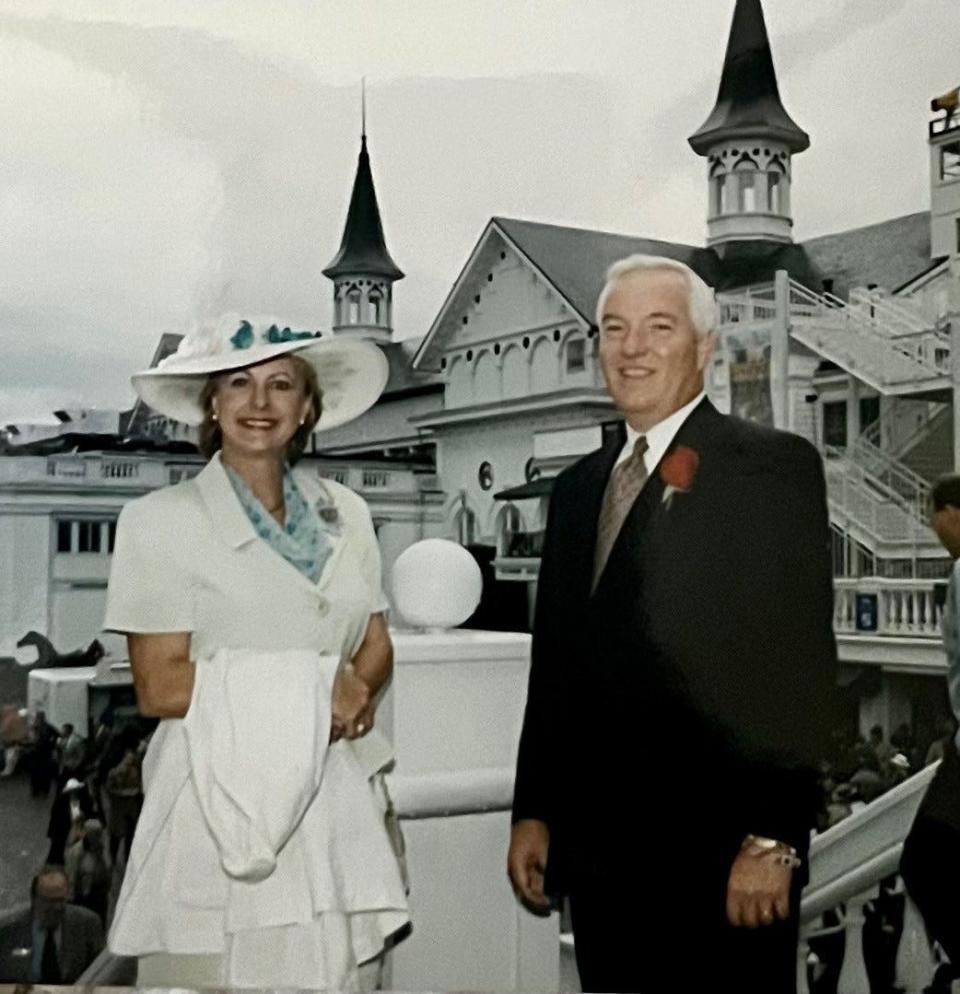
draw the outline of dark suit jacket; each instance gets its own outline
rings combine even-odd
[[[655,469],[628,515],[593,596],[590,591],[597,522],[604,488],[623,441],[615,438],[561,473],[553,489],[539,576],[528,698],[519,750],[513,816],[545,820],[551,832],[547,887],[556,894],[566,891],[572,873],[606,873],[656,888],[657,863],[647,854],[675,852],[697,880],[711,867],[717,892],[746,833],[778,838],[805,852],[818,801],[817,767],[828,748],[836,665],[829,530],[822,465],[817,451],[801,437],[722,415],[705,399],[687,418],[670,446],[694,448],[701,461],[691,489],[663,503],[664,483]]]
[[[69,904],[65,908],[59,956],[63,984],[72,984],[104,948],[105,938],[99,917],[88,909]],[[22,952],[33,948],[31,911],[27,909],[24,915],[0,928],[0,983],[31,983],[32,952]]]

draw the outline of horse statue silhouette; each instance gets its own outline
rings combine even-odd
[[[84,649],[79,649],[66,653],[59,653],[50,640],[45,636],[35,631],[31,630],[18,641],[17,648],[31,646],[37,648],[38,658],[37,662],[30,665],[30,669],[93,666],[105,655],[105,648],[99,640],[95,639]]]

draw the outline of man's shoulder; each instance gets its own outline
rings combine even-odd
[[[64,921],[69,927],[87,931],[100,931],[102,928],[99,916],[89,908],[74,904],[67,904],[64,908]]]
[[[775,428],[727,414],[722,421],[721,438],[730,455],[741,458],[745,468],[759,471],[819,465],[821,458],[819,452],[809,440],[794,432]]]

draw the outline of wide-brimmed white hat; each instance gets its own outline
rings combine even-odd
[[[322,395],[322,411],[316,430],[325,430],[345,423],[360,415],[376,402],[386,385],[389,372],[388,361],[379,347],[363,340],[338,338],[322,332],[294,331],[269,319],[242,319],[238,314],[227,314],[198,326],[183,337],[176,352],[163,359],[157,366],[133,375],[131,382],[139,397],[153,410],[183,424],[200,425],[204,416],[200,400],[205,383],[210,375],[255,364],[294,352],[314,368]]]

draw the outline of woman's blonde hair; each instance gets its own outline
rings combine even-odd
[[[322,395],[314,366],[295,354],[287,356],[303,378],[305,394],[312,401],[303,424],[299,426],[287,445],[285,457],[291,467],[301,458],[322,412]],[[219,423],[214,419],[212,403],[221,379],[239,371],[235,369],[209,376],[202,390],[200,400],[204,415],[199,430],[199,450],[207,460],[222,447],[222,433]]]

